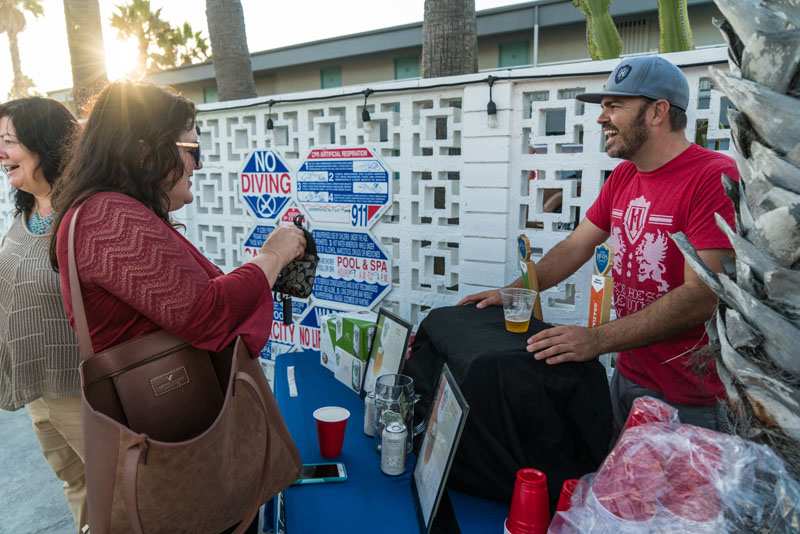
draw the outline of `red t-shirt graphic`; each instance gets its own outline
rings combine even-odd
[[[725,193],[721,181],[722,173],[738,181],[738,173],[734,160],[724,155],[693,144],[674,159],[653,172],[639,172],[633,163],[626,161],[617,166],[602,188],[598,198],[588,211],[586,217],[598,227],[610,233],[609,244],[614,250],[613,278],[614,282],[614,303],[617,316],[622,317],[637,312],[661,296],[682,284],[684,280],[684,257],[670,237],[671,233],[683,232],[696,249],[731,249],[730,242],[717,225],[713,214],[718,213],[733,227],[735,219],[733,205]],[[704,326],[700,325],[668,340],[637,349],[621,352],[617,361],[618,370],[627,378],[644,387],[658,391],[670,402],[679,404],[710,405],[725,392],[713,366],[705,376],[699,376],[689,368],[689,356],[693,347],[700,348],[707,343]]]

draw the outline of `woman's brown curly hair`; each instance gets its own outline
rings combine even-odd
[[[149,84],[128,81],[110,83],[95,98],[91,111],[74,149],[69,165],[53,192],[52,203],[57,214],[52,235],[57,236],[64,214],[71,208],[97,192],[118,192],[132,197],[144,204],[169,224],[167,193],[184,173],[184,163],[175,143],[181,134],[195,127],[195,106],[191,101],[164,88]],[[58,269],[55,251],[56,239],[52,239],[50,251],[51,264]]]

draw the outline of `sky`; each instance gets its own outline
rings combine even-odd
[[[295,0],[288,2],[276,2],[268,0],[241,0],[244,12],[248,44],[251,53],[263,50],[386,27],[423,21],[424,0],[339,0],[332,2],[321,0]],[[71,87],[72,81],[62,0],[41,0],[45,14],[37,19],[27,14],[27,28],[18,37],[23,72],[32,79],[38,91],[44,92]],[[116,5],[125,4],[126,0],[99,0],[107,67],[111,79],[123,76],[127,66],[132,67],[135,61],[135,46],[133,42],[121,42],[109,22]],[[162,17],[175,25],[188,21],[195,30],[201,30],[208,37],[204,0],[151,0],[152,9],[162,8]],[[7,36],[3,33],[0,37],[0,101],[5,99],[11,86],[12,72]],[[486,9],[525,2],[521,0],[475,0],[476,10]]]

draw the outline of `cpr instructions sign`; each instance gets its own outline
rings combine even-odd
[[[367,228],[373,225],[382,211],[390,204],[390,188],[389,171],[385,165],[370,149],[362,147],[348,148],[318,149],[311,150],[296,174],[296,198],[315,223],[342,225],[359,228]]]
[[[293,188],[292,172],[287,165],[276,152],[269,150],[255,150],[248,157],[239,177],[241,195],[251,213],[259,219],[274,220],[291,199]]]
[[[312,231],[320,259],[317,270],[313,293],[315,302],[326,303],[337,308],[370,308],[387,294],[391,289],[391,280],[390,263],[387,256],[371,235],[366,232],[327,230],[320,229]]]

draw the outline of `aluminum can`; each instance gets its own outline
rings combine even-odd
[[[375,394],[374,392],[370,392],[365,395],[364,404],[365,404],[364,415],[364,433],[369,436],[374,437],[376,434],[376,417]]]
[[[381,441],[381,469],[383,473],[394,476],[401,475],[405,472],[406,447],[407,431],[405,424],[398,422],[392,422],[384,428]]]

